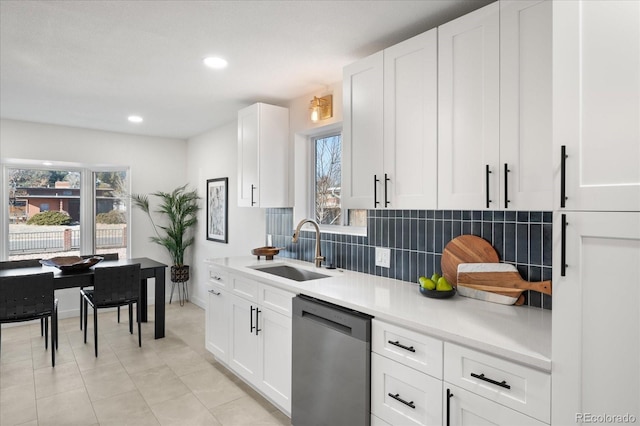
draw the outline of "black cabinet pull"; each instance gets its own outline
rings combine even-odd
[[[508,389],[512,388],[504,380],[501,382],[496,381],[492,379],[488,378],[483,374],[479,375],[475,373],[470,373],[471,377],[473,377],[504,388]]]
[[[221,293],[220,292],[216,292],[216,291],[212,289],[208,291],[210,292],[209,293],[213,294],[217,296],[221,295]]]
[[[399,341],[393,341],[389,340],[388,343],[406,350],[412,352],[416,352],[415,348],[412,346],[410,347],[400,344]]]
[[[377,185],[380,180],[376,177],[378,176],[374,174],[374,208],[377,208],[380,203],[377,199]]]
[[[251,206],[255,205],[257,203],[254,200],[254,191],[256,188],[252,183],[251,188]]]
[[[262,330],[258,328],[259,320],[259,313],[261,312],[256,306],[256,323],[255,330],[256,337],[261,330],[262,332]]]
[[[408,402],[405,400],[399,397],[399,394],[396,393],[395,395],[391,393],[388,393],[388,397],[389,396],[398,401],[408,406],[413,409],[415,409],[416,408],[413,402],[413,401]]]
[[[385,172],[384,195],[384,207],[386,208],[390,203],[388,200],[388,182],[390,181],[390,177],[389,179],[388,176]]]
[[[254,308],[251,304],[250,311],[250,333],[253,333],[253,330],[258,327],[253,325],[253,313],[254,309],[258,310],[256,309],[258,308]]]
[[[566,230],[568,223],[567,224],[566,214],[563,213],[561,216],[561,261],[561,276],[566,276],[566,270],[567,266],[566,261]]]
[[[490,176],[488,176],[492,173],[490,169],[490,166],[487,164],[485,169],[486,173],[485,172],[486,178],[486,208],[489,208],[492,201],[490,198]]]
[[[508,198],[508,174],[510,171],[506,162],[504,165],[504,193],[504,197],[505,201],[504,206],[505,209],[508,208],[508,203],[509,205],[510,201]]]
[[[566,145],[561,145],[561,161],[560,180],[561,178],[560,187],[560,207],[565,209],[566,205],[566,158],[568,157],[566,153]]]
[[[447,389],[447,393],[446,410],[446,426],[450,426],[450,399],[454,396],[453,393],[451,393],[450,389]]]

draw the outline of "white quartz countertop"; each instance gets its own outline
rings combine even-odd
[[[361,273],[337,269],[316,268],[312,263],[282,258],[271,260],[257,260],[255,256],[207,259],[206,262],[227,270],[234,274],[254,279],[299,294],[304,294],[369,314],[378,319],[433,336],[447,342],[453,342],[534,367],[547,372],[551,372],[551,311],[523,306],[509,306],[467,298],[457,295],[449,299],[433,299],[423,296],[419,291],[418,284]],[[254,267],[284,264],[328,275],[328,278],[299,282],[252,269]]]

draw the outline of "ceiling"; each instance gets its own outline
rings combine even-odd
[[[0,0],[0,117],[5,118],[136,134],[186,139],[233,120],[238,109],[255,102],[286,104],[289,100],[324,89],[330,84],[341,81],[343,66],[491,2],[491,0],[351,1],[166,1],[44,1]],[[207,56],[222,56],[230,63],[224,71],[203,67],[202,59]],[[145,117],[141,124],[129,124],[126,117],[133,114]]]

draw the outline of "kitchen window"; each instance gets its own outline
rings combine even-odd
[[[311,138],[313,149],[312,178],[313,188],[311,192],[311,211],[315,220],[323,230],[337,232],[349,231],[360,234],[366,225],[366,210],[344,210],[341,204],[342,136],[339,131]]]

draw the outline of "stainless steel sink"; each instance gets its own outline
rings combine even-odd
[[[255,270],[267,273],[300,282],[330,277],[326,275],[315,272],[297,268],[287,265],[274,265],[272,266],[254,267]]]

